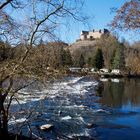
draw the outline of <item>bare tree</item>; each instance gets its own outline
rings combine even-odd
[[[38,79],[42,75],[38,72],[33,71],[34,67],[28,63],[28,61],[32,52],[33,47],[37,44],[42,37],[53,36],[54,38],[54,32],[58,26],[62,23],[64,19],[68,18],[72,18],[79,21],[83,21],[86,19],[83,17],[81,17],[79,7],[81,7],[83,3],[78,3],[82,0],[75,1],[77,0],[57,0],[59,1],[53,0],[29,0],[25,1],[19,0],[2,0],[0,3],[0,20],[1,38],[5,38],[11,45],[14,41],[14,45],[19,45],[17,43],[24,44],[24,51],[21,57],[10,60],[4,61],[0,64],[0,136],[8,134],[8,119],[9,109],[13,99],[15,95],[20,89],[25,87],[30,83],[32,83],[32,81],[21,86],[14,86],[15,79],[20,78]],[[10,14],[11,8],[15,11],[17,16]],[[23,16],[20,19],[20,13]],[[10,99],[7,101],[6,103],[6,99]],[[47,76],[47,71],[46,74]]]
[[[139,30],[140,28],[140,1],[138,0],[132,0],[128,2],[125,2],[123,6],[119,9],[116,11],[116,15],[113,20],[112,23],[112,27],[115,28],[123,30],[128,30],[130,29],[135,30]]]

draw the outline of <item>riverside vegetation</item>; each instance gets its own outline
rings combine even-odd
[[[42,69],[46,71],[43,72],[48,72],[55,71],[55,72],[68,70],[69,67],[92,68],[96,68],[97,70],[102,68],[113,69],[118,69],[131,72],[131,73],[136,74],[140,74],[139,59],[140,61],[140,48],[139,50],[140,43],[138,42],[137,42],[132,45],[130,45],[126,42],[119,42],[117,38],[113,36],[105,36],[107,35],[103,36],[94,43],[93,46],[82,46],[82,41],[80,48],[78,48],[73,51],[72,50],[74,46],[75,48],[74,43],[72,46],[60,41],[46,43],[42,42],[31,50],[30,55],[28,59],[27,65],[34,65],[34,67],[33,71],[39,71],[43,73]],[[13,61],[20,58],[23,54],[26,48],[27,47],[23,44],[17,45],[19,46],[12,47],[8,44],[1,41],[0,44],[1,49],[0,52],[1,56],[0,57],[1,64],[6,62],[9,61]]]

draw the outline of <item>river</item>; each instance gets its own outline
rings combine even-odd
[[[37,137],[37,139],[43,138],[49,140],[55,140],[59,139],[64,140],[70,139],[87,140],[91,139],[102,140],[133,140],[131,139],[139,140],[140,138],[140,79],[104,79],[96,80],[90,77],[86,77],[66,77],[60,80],[57,80],[48,84],[44,86],[39,84],[32,85],[26,88],[19,91],[18,98],[20,105],[15,101],[13,103],[11,107],[10,112],[11,116],[9,122],[9,131],[17,133],[18,132],[22,132],[22,134],[29,136],[32,134],[33,137]],[[41,125],[45,124],[52,124],[53,128],[48,131],[43,131],[39,129]]]

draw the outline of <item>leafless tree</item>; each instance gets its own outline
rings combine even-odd
[[[112,23],[112,27],[115,28],[123,30],[139,30],[140,28],[140,1],[138,0],[132,0],[128,2],[125,2],[123,6],[119,9],[116,11],[116,15],[113,20]]]
[[[80,21],[84,21],[86,19],[80,15],[82,15],[79,9],[83,4],[80,0],[24,0],[26,1],[18,0],[2,0],[0,3],[0,35],[2,39],[4,39],[13,45],[19,45],[17,43],[24,44],[24,51],[21,57],[10,60],[5,61],[0,63],[0,136],[8,134],[8,119],[9,109],[11,105],[13,99],[16,93],[22,88],[33,82],[26,83],[25,85],[19,86],[14,87],[15,79],[20,78],[38,79],[42,76],[39,71],[33,71],[35,66],[29,65],[28,61],[32,52],[33,47],[38,44],[39,40],[43,37],[47,38],[48,36],[55,37],[54,33],[56,29],[59,25],[63,23],[64,19],[72,18],[72,19]],[[14,14],[10,14],[11,10],[15,12]],[[6,104],[6,99],[9,99]],[[47,71],[46,74],[47,76]]]

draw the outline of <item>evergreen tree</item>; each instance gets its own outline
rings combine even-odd
[[[79,66],[82,68],[85,64],[85,59],[83,55],[84,54],[81,54],[79,60]]]
[[[99,69],[103,68],[104,64],[103,54],[101,49],[99,47],[96,52],[95,57],[93,59],[93,67],[97,67],[95,68]]]
[[[125,48],[124,44],[121,43],[120,48],[120,69],[125,69],[125,63],[126,65],[125,60]]]
[[[62,67],[67,66],[71,66],[72,64],[72,59],[71,54],[69,50],[64,50],[63,46],[60,51],[60,66],[64,66]]]
[[[119,69],[120,67],[120,48],[118,46],[115,52],[114,58],[112,63],[113,69]]]
[[[116,48],[113,52],[113,53],[110,59],[110,66],[111,70],[114,66],[113,67],[114,63],[113,65],[114,61],[114,58],[116,54]]]
[[[115,52],[114,57],[112,61],[112,68],[117,69],[124,69],[125,67],[125,63],[124,50],[124,45],[123,44],[119,44],[121,45],[117,46],[117,48]]]

